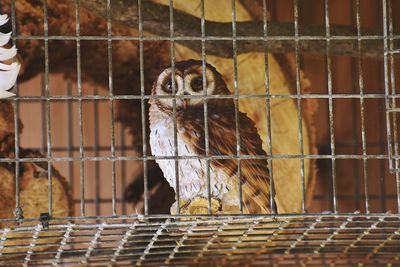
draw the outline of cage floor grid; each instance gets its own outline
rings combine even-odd
[[[0,230],[0,266],[75,266],[83,264],[89,266],[191,266],[195,265],[230,266],[240,265],[251,266],[285,266],[294,264],[298,266],[345,265],[400,265],[400,216],[392,214],[320,214],[314,215],[268,216],[244,215],[187,217],[181,216],[152,217],[136,216],[129,217],[54,219],[47,228],[39,221],[26,222]]]

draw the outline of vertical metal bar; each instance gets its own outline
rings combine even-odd
[[[325,12],[326,44],[327,45],[326,49],[327,53],[326,57],[327,61],[327,73],[328,79],[327,83],[328,87],[328,93],[329,97],[328,102],[329,120],[330,138],[330,144],[332,160],[332,180],[333,202],[333,211],[336,213],[338,209],[337,198],[336,175],[336,167],[335,146],[334,123],[333,109],[332,88],[332,74],[331,67],[330,44],[330,30],[329,7],[329,0],[324,0]]]
[[[384,75],[385,95],[386,117],[387,142],[389,159],[389,169],[391,170],[394,168],[392,158],[393,160],[392,149],[392,134],[390,122],[390,114],[388,110],[391,108],[389,96],[389,90],[388,57],[388,33],[387,8],[387,4],[386,0],[382,0],[383,16],[383,37],[384,49],[383,53],[384,67]],[[398,205],[400,210],[400,196],[398,193]]]
[[[46,102],[46,124],[47,146],[47,153],[48,175],[48,213],[52,216],[52,177],[51,160],[52,156],[51,147],[51,128],[50,105],[50,101],[47,97]],[[45,47],[44,51],[45,57],[45,96],[50,97],[49,78],[49,46],[47,36],[48,38],[48,17],[47,0],[43,0],[44,18],[44,36],[45,38],[44,43]]]
[[[351,218],[350,220],[346,220],[337,228],[331,233],[327,234],[327,238],[325,240],[321,240],[319,246],[314,249],[313,252],[314,255],[311,255],[305,259],[307,260],[302,262],[301,266],[307,266],[312,259],[315,254],[315,256],[321,256],[321,254],[323,255],[326,253],[321,253],[321,249],[325,248],[327,244],[331,243],[331,242],[341,236],[340,231],[342,229],[346,229],[347,225],[352,222]]]
[[[272,233],[268,234],[268,239],[261,246],[259,251],[257,251],[253,258],[248,262],[249,266],[252,266],[253,261],[257,259],[260,255],[270,254],[270,261],[274,261],[274,264],[275,262],[277,266],[279,266],[279,262],[284,258],[284,254],[283,256],[282,253],[280,257],[275,259],[275,260],[271,259],[271,255],[275,254],[273,253],[269,253],[271,248],[272,243],[276,238],[278,236],[282,233],[283,233],[286,228],[290,225],[290,221],[288,220],[277,220],[276,225],[273,226],[274,229]]]
[[[383,18],[383,39],[384,49],[383,53],[384,67],[384,76],[385,94],[386,120],[387,140],[389,160],[389,168],[393,170],[392,153],[392,135],[390,121],[390,112],[387,110],[391,108],[390,98],[389,97],[390,91],[389,93],[390,87],[389,83],[388,50],[388,22],[387,15],[388,17],[387,4],[387,0],[382,0]],[[397,197],[398,212],[400,212],[400,190],[399,186],[400,182],[397,175],[396,177]]]
[[[146,261],[146,257],[150,254],[150,250],[154,247],[154,245],[158,240],[161,235],[162,237],[162,235],[165,230],[170,225],[171,221],[170,219],[166,219],[158,228],[151,239],[151,240],[147,245],[140,258],[136,260],[135,266],[140,266]]]
[[[393,233],[386,237],[386,239],[381,239],[379,243],[373,247],[373,248],[365,257],[365,259],[371,261],[371,258],[377,254],[379,253],[379,251],[384,249],[386,244],[388,243],[390,244],[393,240],[397,240],[396,239],[400,233],[400,228],[395,229],[393,232]],[[390,266],[389,263],[388,265]]]
[[[399,158],[398,129],[398,123],[397,119],[398,115],[396,111],[392,113],[393,119],[394,148],[395,158],[395,168],[396,188],[398,204],[398,210],[400,213],[400,183],[399,162]],[[390,40],[389,43],[389,48],[391,52],[394,48],[393,39],[394,38],[393,27],[392,1],[391,0],[388,3],[389,35]],[[390,82],[392,90],[392,96],[395,96],[396,96],[396,82],[394,70],[395,70],[395,63],[394,54],[390,52]],[[396,98],[392,97],[392,107],[396,109]],[[384,174],[383,177],[387,177]],[[384,212],[384,210],[381,211]]]
[[[171,252],[166,258],[164,262],[165,266],[170,266],[171,264],[171,260],[175,259],[179,259],[179,257],[175,257],[176,254],[179,253],[179,249],[183,246],[185,241],[189,238],[192,233],[194,228],[197,226],[197,222],[195,220],[187,229],[185,233],[183,234],[179,240],[175,239],[176,244],[172,251]],[[204,0],[200,0],[202,1]]]
[[[204,0],[199,0],[201,1],[200,5],[201,13],[201,32],[202,42],[201,40],[202,49],[201,53],[202,59],[203,93],[204,97],[203,102],[204,121],[205,141],[206,163],[207,190],[208,208],[208,213],[211,214],[211,181],[210,176],[209,143],[209,139],[208,116],[208,105],[206,85],[206,63],[205,34],[205,21]]]
[[[305,187],[304,160],[303,133],[302,116],[301,97],[300,99],[301,94],[300,73],[300,61],[299,48],[300,50],[299,42],[299,38],[298,15],[298,0],[294,0],[294,18],[295,40],[295,54],[296,76],[296,92],[297,96],[298,122],[298,128],[300,155],[301,156],[300,161],[300,173],[301,179],[302,201],[301,205],[302,207],[302,212],[305,213],[306,211],[305,194],[306,196]]]
[[[14,213],[15,219],[19,221],[23,219],[23,211],[20,205],[20,178],[19,143],[19,102],[17,98],[13,98],[14,102],[13,103],[14,121],[15,155],[15,194],[15,206]],[[15,36],[17,32],[16,21],[16,13],[15,0],[11,0],[11,10],[12,32],[12,36]],[[18,95],[18,87],[16,83],[13,88],[14,92]],[[14,46],[16,44],[16,39],[13,37],[12,41]]]
[[[99,100],[93,100],[94,110],[94,143],[94,149],[95,155],[96,157],[100,156],[100,148],[99,135],[99,131],[96,129],[100,129],[99,126]],[[95,200],[94,198],[96,216],[100,216],[100,200],[99,202],[101,191],[100,170],[100,161],[97,160],[94,162],[95,166],[95,170],[94,174],[95,178]],[[98,89],[94,87],[94,95],[98,95]]]
[[[68,153],[68,157],[73,157],[74,151],[74,134],[73,122],[72,101],[67,101],[67,115],[68,143],[68,147],[67,149]],[[69,161],[68,164],[68,171],[69,183],[72,190],[73,193],[74,191],[74,185],[75,181],[74,170],[73,161]],[[70,80],[67,80],[67,95],[70,96],[72,95],[72,84]]]
[[[61,260],[61,256],[65,249],[69,240],[70,240],[70,236],[73,231],[73,226],[74,226],[70,221],[64,234],[62,240],[61,238],[60,244],[57,250],[57,252],[52,262],[53,266],[59,266],[59,261]]]
[[[94,233],[93,237],[89,243],[89,244],[86,251],[81,260],[81,263],[87,265],[88,263],[88,259],[90,258],[93,251],[96,247],[99,242],[100,239],[101,241],[101,236],[102,232],[107,225],[106,221],[105,223],[104,221],[97,229],[95,235]]]
[[[358,68],[358,75],[360,95],[360,105],[361,127],[362,153],[363,155],[363,166],[364,186],[365,204],[365,208],[366,214],[370,212],[369,206],[368,181],[368,168],[366,156],[367,156],[366,145],[366,136],[364,106],[364,87],[363,74],[361,54],[361,38],[362,38],[361,34],[360,11],[360,0],[356,0],[356,21],[357,25],[358,47],[358,51],[359,53],[357,58]],[[358,189],[358,183],[354,185]]]
[[[379,169],[380,173],[379,180],[379,191],[380,207],[381,211],[386,211],[386,185],[385,164],[387,162],[381,161],[379,161]],[[382,78],[380,74],[381,69],[379,65],[377,67],[377,72],[378,76],[377,81],[377,86],[381,84],[382,84]],[[385,109],[380,101],[379,103],[378,101],[378,114],[383,113]],[[379,143],[379,153],[383,154],[385,153],[384,149],[384,145],[380,142]],[[378,140],[382,140],[384,139],[384,135],[383,131],[378,131],[378,136],[379,134]],[[379,129],[383,129],[384,128],[384,124],[383,120],[379,120]],[[379,17],[380,13],[376,8],[377,17]],[[376,4],[378,7],[379,3],[379,0],[376,0]]]
[[[175,192],[177,204],[177,214],[180,214],[180,199],[179,176],[179,162],[177,158],[178,156],[178,147],[177,136],[176,105],[176,94],[175,71],[175,48],[174,29],[174,25],[173,4],[173,0],[169,0],[169,4],[170,22],[169,20],[171,44],[170,48],[171,58],[172,80],[172,84],[173,88],[172,92],[173,96],[173,114],[174,146],[174,150],[175,174],[176,182],[175,186],[176,186]]]
[[[242,201],[243,195],[242,189],[241,174],[241,149],[240,134],[239,127],[240,129],[239,114],[238,89],[238,75],[237,58],[238,54],[237,53],[236,26],[236,0],[232,0],[232,42],[233,52],[234,74],[234,96],[235,118],[235,123],[236,145],[237,161],[238,167],[237,172],[238,182],[240,205],[240,212],[243,213],[243,205]]]
[[[114,98],[113,91],[112,60],[112,32],[111,9],[111,0],[107,0],[107,37],[108,59],[108,75],[109,95],[110,117],[111,144],[112,168],[112,212],[113,216],[117,215],[116,206],[116,171],[115,164],[116,166],[115,159],[115,143],[114,110]]]
[[[28,267],[31,260],[32,254],[34,253],[36,244],[40,234],[43,228],[41,224],[40,223],[36,225],[33,232],[31,242],[30,240],[29,248],[26,253],[23,264],[21,265],[24,267]]]
[[[84,155],[83,136],[83,122],[82,99],[82,91],[81,68],[81,57],[80,40],[81,39],[77,38],[76,42],[77,42],[76,50],[77,54],[77,88],[79,100],[78,102],[79,132],[79,146],[80,180],[80,206],[81,216],[85,216],[85,190],[84,163],[83,159]],[[75,5],[76,27],[76,37],[80,36],[80,26],[79,3],[80,0],[75,0]]]
[[[267,10],[267,0],[263,0],[263,27],[264,49],[265,75],[266,104],[267,128],[267,134],[268,156],[269,154],[268,162],[270,174],[269,176],[270,182],[270,205],[271,213],[274,214],[276,213],[276,207],[274,199],[275,192],[274,188],[273,171],[273,165],[272,156],[273,158],[272,146],[271,117],[270,89],[269,76],[268,47],[268,43],[267,39],[268,35]]]
[[[352,162],[353,173],[354,193],[354,210],[360,210],[361,202],[360,185],[360,174],[359,169],[360,163],[357,159]],[[358,137],[358,131],[355,129],[358,129],[357,103],[357,99],[351,99],[352,115],[351,119],[352,123],[352,140],[351,145],[353,149],[353,154],[359,154],[358,150],[359,146]],[[351,24],[354,24],[357,11],[357,0],[355,1],[349,1],[349,7],[351,16],[350,18]],[[350,58],[351,76],[349,77],[357,77],[357,62],[356,58]],[[358,89],[356,83],[351,83],[351,93],[356,94]],[[360,94],[360,98],[362,97]],[[358,43],[359,45],[359,38]]]
[[[0,239],[0,256],[3,256],[3,250],[6,245],[7,237],[9,233],[13,233],[12,232],[11,228],[5,227],[6,228],[2,228],[2,233]]]
[[[45,118],[46,110],[46,105],[45,101],[41,101],[41,107],[42,121],[41,119],[42,125],[42,144],[40,148],[40,152],[43,154],[45,154],[47,149],[47,145],[46,147],[47,141],[46,139],[47,135],[43,133],[47,132],[46,131],[46,120],[43,118]],[[40,80],[41,90],[41,95],[44,96],[46,95],[46,91],[45,84],[46,84],[45,79],[45,75],[43,74],[40,75],[41,81]]]
[[[115,250],[115,251],[110,260],[111,264],[115,264],[115,262],[117,262],[118,257],[121,253],[123,251],[124,247],[129,240],[129,239],[135,231],[137,226],[139,222],[138,221],[134,221],[125,233],[124,235],[119,242],[118,246]],[[137,0],[140,1],[142,0]]]
[[[126,179],[127,165],[125,160],[121,160],[123,161],[120,161],[121,169],[121,192],[124,192],[125,192],[126,188]],[[125,134],[125,128],[122,124],[120,128],[121,146],[121,155],[122,157],[126,156],[126,147],[128,144],[126,143]],[[122,214],[124,215],[126,214],[127,206],[127,201],[126,201],[124,193],[123,193],[122,198]]]
[[[255,218],[251,224],[247,225],[248,228],[245,230],[243,232],[237,239],[236,242],[232,241],[231,242],[233,243],[227,254],[228,257],[232,257],[232,255],[238,248],[239,244],[243,244],[243,241],[247,239],[252,232],[253,232],[255,227],[257,227],[260,223],[261,218],[259,217],[260,218]]]
[[[310,221],[309,224],[310,224],[306,230],[300,233],[296,234],[297,238],[293,237],[296,238],[289,244],[287,248],[283,253],[282,255],[278,260],[277,264],[278,264],[284,259],[284,255],[286,255],[292,253],[292,250],[298,248],[298,244],[301,244],[305,238],[306,240],[307,238],[307,237],[311,231],[318,227],[319,224],[321,224],[322,217],[316,217],[315,221],[311,223]]]
[[[337,255],[336,259],[329,264],[333,265],[336,262],[342,257],[347,257],[345,258],[349,259],[349,253],[351,256],[352,252],[351,250],[355,251],[354,250],[354,248],[357,247],[357,243],[363,242],[363,239],[367,240],[373,230],[373,229],[377,229],[379,224],[385,220],[381,217],[379,218],[375,218],[374,222],[370,221],[371,225],[368,227],[365,226],[365,229],[359,233],[357,237],[355,236],[351,239],[347,240],[351,242],[347,247],[346,245],[343,251]]]
[[[142,149],[143,157],[143,163],[144,185],[144,211],[145,215],[148,215],[148,202],[149,198],[148,189],[148,182],[147,159],[147,145],[146,120],[145,111],[146,113],[145,106],[145,101],[144,96],[145,98],[144,77],[144,61],[143,32],[142,16],[141,1],[143,0],[138,0],[138,4],[139,26],[139,44],[140,66],[140,77],[141,99],[141,109],[142,131],[142,143],[143,145]]]
[[[229,225],[227,222],[224,222],[220,224],[217,229],[212,232],[213,234],[204,245],[200,252],[195,256],[193,260],[193,264],[196,265],[198,264],[199,260],[205,257],[204,254],[205,252],[209,251],[209,247],[213,245],[213,243],[217,243],[214,241],[217,240],[222,232],[223,232],[224,228]]]

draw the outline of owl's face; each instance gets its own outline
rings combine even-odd
[[[175,91],[173,87],[173,77],[172,68],[165,69],[158,77],[153,86],[152,93],[153,95],[164,96],[155,100],[154,101],[165,109],[169,110],[173,110],[173,99],[175,98],[177,110],[182,110],[199,107],[203,106],[204,100],[204,95],[221,95],[229,93],[225,83],[220,75],[213,66],[206,64],[205,77],[205,86],[203,83],[203,74],[202,61],[189,60],[187,61],[176,62],[175,67],[174,79],[175,81]]]

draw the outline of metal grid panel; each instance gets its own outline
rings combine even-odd
[[[6,228],[1,231],[1,263],[10,266],[37,266],[86,264],[90,266],[103,266],[111,263],[119,266],[202,265],[206,264],[221,265],[244,265],[255,266],[268,264],[283,265],[294,264],[304,266],[336,265],[343,266],[356,264],[377,265],[383,264],[394,265],[399,264],[400,232],[400,222],[398,216],[372,215],[367,217],[359,214],[349,215],[321,215],[308,216],[272,217],[268,216],[216,217],[177,218],[173,217],[135,217],[92,219],[85,218],[71,221],[57,220],[47,230],[40,224],[12,229]],[[7,235],[21,233],[21,237],[13,237],[14,245],[7,245]],[[54,243],[40,243],[40,239],[54,240]],[[18,248],[20,252],[10,252],[10,248]]]
[[[43,0],[44,20],[44,36],[18,36],[15,18],[15,1],[12,1],[12,13],[13,42],[20,40],[42,40],[44,44],[45,65],[43,78],[43,93],[39,96],[18,96],[14,98],[14,120],[18,122],[21,102],[40,102],[43,109],[43,151],[47,152],[44,158],[23,158],[19,156],[20,140],[16,123],[15,158],[1,158],[0,162],[15,162],[16,186],[16,220],[0,220],[8,222],[22,219],[19,197],[19,163],[24,162],[48,162],[48,185],[51,190],[51,163],[68,163],[71,175],[74,162],[79,164],[79,179],[70,179],[71,186],[79,187],[79,218],[62,219],[54,218],[49,229],[43,228],[41,224],[1,229],[0,234],[0,261],[8,266],[33,265],[67,265],[82,264],[95,265],[114,264],[119,266],[144,265],[154,266],[165,265],[211,264],[220,265],[261,265],[270,264],[285,265],[294,264],[307,266],[363,264],[372,266],[380,264],[400,265],[399,250],[400,223],[397,216],[400,209],[400,181],[398,172],[397,105],[395,62],[399,52],[392,42],[398,38],[393,32],[391,1],[383,0],[383,36],[361,34],[360,9],[360,0],[355,0],[357,36],[331,36],[329,0],[324,0],[324,8],[326,36],[304,36],[299,30],[299,0],[293,0],[294,36],[269,36],[266,16],[267,4],[264,4],[263,36],[237,36],[236,1],[232,0],[232,37],[206,36],[203,0],[201,3],[201,37],[175,36],[173,0],[170,0],[170,36],[144,36],[141,9],[142,0],[138,0],[139,14],[139,36],[116,36],[112,34],[111,0],[107,0],[107,36],[82,36],[80,26],[79,0],[75,0],[76,36],[49,36],[47,3]],[[125,164],[131,161],[144,161],[144,195],[148,195],[147,161],[157,159],[150,155],[146,142],[146,127],[142,128],[143,147],[142,156],[117,155],[116,150],[131,149],[123,140],[120,148],[116,143],[116,135],[121,139],[127,138],[122,127],[118,133],[114,121],[115,100],[139,100],[141,104],[142,125],[146,125],[145,102],[157,96],[145,95],[143,63],[144,41],[168,40],[171,44],[171,66],[175,64],[175,42],[193,40],[201,42],[202,48],[203,71],[207,60],[206,43],[210,41],[231,41],[233,52],[234,94],[229,96],[199,96],[206,99],[231,98],[235,103],[237,149],[238,173],[240,173],[240,160],[248,158],[267,159],[270,164],[275,159],[301,159],[300,169],[303,216],[229,216],[188,218],[184,217],[153,217],[148,214],[148,197],[144,197],[144,217],[125,217],[127,210],[126,204],[122,204],[121,213],[117,209],[117,204],[123,202],[117,192],[117,163]],[[297,155],[272,155],[271,128],[268,133],[269,156],[245,156],[240,154],[238,108],[240,99],[265,99],[267,103],[266,114],[270,123],[270,101],[274,99],[295,99],[298,110],[298,140],[301,147]],[[342,196],[337,186],[338,161],[343,160],[362,162],[362,174],[355,175],[355,184],[363,184],[354,198],[365,214],[347,215],[307,214],[305,200],[304,159],[325,160],[330,162],[330,180],[332,184],[329,199],[332,213],[337,213],[340,209],[339,202],[347,196]],[[357,48],[361,54],[363,40],[383,40],[384,92],[364,93],[362,56],[355,60],[358,71],[354,70],[353,77],[358,76],[359,90],[351,93],[334,93],[331,49],[332,41],[357,40]],[[140,50],[140,95],[113,95],[112,49],[114,41],[138,41]],[[71,83],[67,83],[68,94],[63,96],[52,95],[49,86],[49,43],[53,40],[68,40],[76,42],[77,81],[77,96],[71,93]],[[238,51],[237,42],[246,41],[264,41],[266,94],[256,95],[239,94],[237,62]],[[271,94],[269,86],[268,45],[270,41],[293,41],[296,67],[296,93],[291,95]],[[302,102],[305,98],[328,101],[329,153],[305,154],[303,150],[302,122]],[[99,95],[95,89],[92,94],[84,95],[81,68],[81,45],[82,41],[106,41],[108,54],[108,95]],[[325,40],[326,44],[327,93],[301,93],[300,68],[302,62],[301,41]],[[361,130],[361,153],[336,153],[341,146],[335,137],[334,102],[336,100],[348,99],[359,102]],[[89,148],[84,146],[83,112],[85,101],[93,101],[96,107],[102,101],[108,102],[110,125],[110,147],[100,145],[99,136],[95,137],[94,156],[84,155]],[[72,103],[78,103],[78,146],[74,147],[71,133],[68,148],[52,146],[51,103],[62,100],[68,104],[69,124],[72,129]],[[384,100],[386,109],[388,156],[383,149],[378,153],[368,153],[369,144],[366,137],[366,101],[375,99]],[[111,162],[111,198],[101,196],[100,181],[96,180],[96,193],[94,199],[88,199],[85,194],[85,162],[95,162],[95,176],[99,177],[101,162]],[[370,160],[378,160],[384,165],[389,158],[390,169],[396,172],[396,195],[386,193],[383,185],[380,193],[371,194],[369,182],[372,176],[368,171]],[[376,200],[396,199],[396,215],[371,213],[370,202]],[[209,160],[233,158],[226,156],[210,156],[208,150],[207,103],[204,107],[206,137],[206,155],[202,157],[181,157],[175,149],[175,156],[164,159],[174,159],[177,167],[179,159],[192,158],[205,158],[209,164]],[[111,215],[119,218],[99,217],[87,217],[86,205],[94,202],[97,215],[101,215],[100,205],[105,202],[111,204]],[[11,238],[17,245],[8,245],[9,237],[11,233],[24,235]],[[54,151],[68,151],[68,156],[54,156]],[[49,189],[49,213],[51,214],[52,195]],[[95,128],[99,123],[99,113],[95,111]],[[99,151],[111,151],[110,155],[103,157]],[[7,249],[21,248],[24,252],[11,252]],[[211,210],[210,193],[208,189],[209,211]],[[382,212],[390,210],[383,203]],[[54,241],[41,244],[40,239]],[[381,184],[385,183],[384,169]],[[273,169],[270,180],[273,184]],[[50,233],[51,238],[41,233]],[[177,106],[174,100],[174,113]],[[177,143],[175,130],[175,148]]]

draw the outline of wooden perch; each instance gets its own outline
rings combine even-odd
[[[166,37],[170,37],[170,8],[164,5],[156,4],[149,1],[141,1],[143,30],[150,34]],[[276,53],[283,53],[295,51],[294,33],[294,24],[290,22],[268,22],[267,43],[269,52]],[[330,29],[330,36],[353,37],[352,39],[331,40],[330,45],[330,54],[357,56],[359,55],[356,27],[335,25],[331,24]],[[311,40],[301,40],[299,44],[300,51],[310,53],[320,53],[325,54],[327,51],[325,38],[326,34],[326,26],[314,25],[299,25],[299,36],[316,37]],[[111,9],[113,21],[132,27],[138,28],[139,21],[137,1],[126,0],[111,1]],[[184,38],[190,36],[201,37],[201,20],[195,17],[174,9],[174,36]],[[237,37],[263,37],[263,22],[259,21],[236,22]],[[232,23],[205,21],[205,36],[210,37],[232,37]],[[361,42],[361,57],[383,58],[383,40],[368,39]],[[233,56],[232,42],[206,41],[206,51],[210,54],[229,58]],[[107,8],[103,0],[81,0],[81,4],[92,12],[103,18],[107,18]],[[238,53],[259,52],[264,52],[264,46],[259,41],[249,40],[238,40]],[[178,42],[198,52],[201,52],[201,42],[197,40],[185,40]],[[379,36],[380,34],[371,30],[361,29],[362,35]],[[397,46],[400,42],[399,40],[395,40],[393,45]]]

